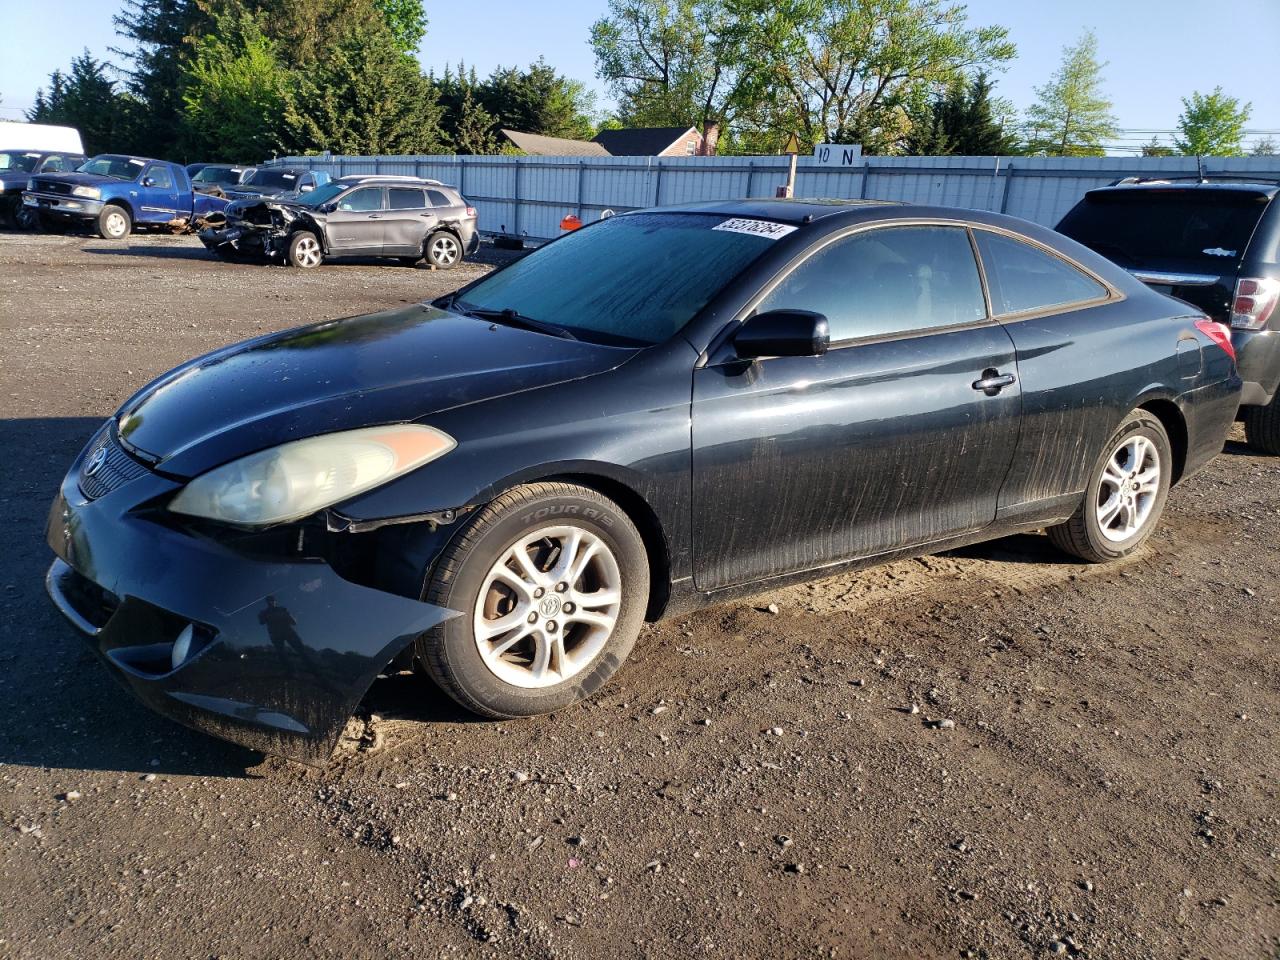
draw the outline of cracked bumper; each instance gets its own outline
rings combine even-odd
[[[318,559],[289,561],[244,556],[221,544],[162,523],[154,504],[179,486],[152,473],[130,481],[97,500],[87,500],[78,488],[79,458],[53,501],[46,538],[57,557],[46,575],[47,590],[58,609],[81,631],[112,674],[151,708],[195,729],[256,749],[309,763],[321,763],[329,756],[343,727],[378,673],[417,636],[457,614],[452,611],[355,584]]]

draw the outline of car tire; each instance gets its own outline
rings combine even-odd
[[[425,602],[463,612],[419,638],[416,648],[417,658],[437,684],[463,707],[482,716],[503,719],[551,713],[591,696],[615,673],[630,652],[643,623],[649,592],[649,564],[643,541],[627,514],[615,503],[594,490],[561,482],[542,482],[511,489],[480,510],[455,537],[435,565],[424,590]],[[565,579],[556,579],[561,562],[571,565]]]
[[[96,228],[99,236],[104,239],[111,240],[123,240],[131,234],[133,226],[132,217],[126,209],[118,205],[108,203],[101,211],[97,219]]]
[[[48,226],[44,221],[39,211],[23,204],[18,209],[14,216],[14,224],[17,229],[29,231],[40,231],[47,230]]]
[[[319,239],[314,233],[304,230],[298,230],[291,235],[286,250],[286,259],[289,265],[303,269],[312,269],[320,265],[323,260],[323,252]]]
[[[1134,553],[1153,533],[1161,516],[1172,481],[1172,449],[1167,433],[1159,419],[1141,409],[1131,412],[1110,439],[1093,467],[1084,499],[1074,515],[1068,520],[1047,530],[1051,541],[1063,551],[1092,563],[1115,561]]]
[[[451,269],[457,266],[463,259],[463,250],[461,242],[455,234],[446,230],[440,230],[431,234],[427,239],[424,245],[424,256],[430,266],[439,269]]]
[[[1246,406],[1242,412],[1246,442],[1249,447],[1257,451],[1273,455],[1280,454],[1280,390],[1269,403],[1261,406]]]

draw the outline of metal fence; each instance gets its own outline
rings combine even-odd
[[[573,213],[587,223],[602,213],[692,201],[769,196],[786,180],[788,157],[655,158],[646,157],[386,156],[348,156],[324,155],[270,160],[267,166],[306,166],[338,176],[363,173],[410,175],[436,179],[456,186],[477,208],[484,233],[506,232],[540,240],[558,236],[561,217]],[[814,158],[801,157],[798,166],[795,196],[897,200],[1003,212],[1051,226],[1088,190],[1127,176],[1194,176],[1198,170],[1194,157],[1132,158],[871,157],[843,169],[819,165]],[[1280,156],[1248,158],[1216,158],[1206,163],[1206,172],[1280,178]]]

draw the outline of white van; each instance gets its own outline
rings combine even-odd
[[[84,151],[80,135],[75,128],[70,127],[11,121],[0,121],[0,150],[19,150],[53,152],[82,155]]]

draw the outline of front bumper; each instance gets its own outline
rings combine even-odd
[[[158,504],[180,485],[149,472],[91,501],[78,488],[82,453],[63,482],[47,523],[47,540],[56,555],[45,582],[56,607],[86,636],[111,673],[150,707],[186,725],[251,748],[314,764],[328,758],[344,725],[379,672],[417,636],[457,614],[453,611],[351,583],[320,560],[284,560],[243,555],[223,544],[172,525]]]
[[[22,204],[37,209],[42,213],[87,219],[95,219],[100,215],[104,205],[104,201],[87,199],[63,195],[25,191],[22,195]]]

